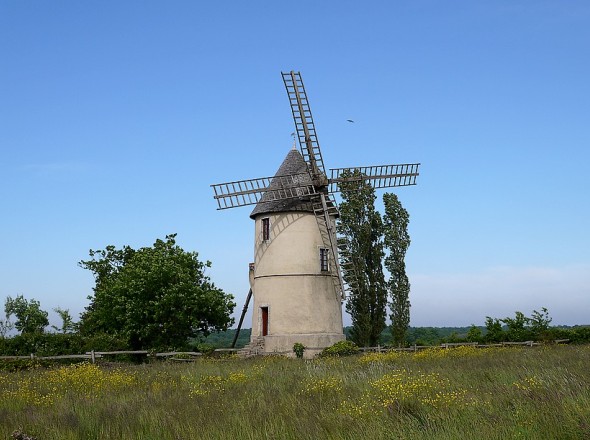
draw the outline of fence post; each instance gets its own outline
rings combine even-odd
[[[91,350],[91,361],[94,365],[95,361],[95,354],[94,350]]]
[[[35,355],[32,353],[30,355],[31,360],[34,360]]]

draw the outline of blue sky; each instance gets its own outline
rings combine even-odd
[[[412,244],[405,261],[412,286],[411,326],[482,325],[487,315],[501,318],[547,306],[555,324],[590,324],[590,241],[588,232],[590,173],[590,5],[586,1],[403,2],[303,1],[299,2],[13,1],[0,1],[0,300],[20,294],[40,301],[43,309],[68,308],[76,317],[88,303],[94,282],[91,273],[78,267],[77,262],[88,257],[88,250],[112,245],[146,246],[172,232],[181,246],[214,263],[208,274],[219,287],[236,295],[239,314],[248,289],[248,264],[253,258],[253,224],[248,207],[217,212],[209,184],[273,175],[290,148],[293,123],[280,71],[302,71],[327,168],[421,161],[418,186],[395,189],[411,217]]]

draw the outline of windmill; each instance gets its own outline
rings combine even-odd
[[[290,71],[282,73],[295,125],[295,133],[301,151],[293,147],[274,176],[211,185],[220,210],[249,205],[256,205],[250,216],[255,222],[255,262],[250,264],[250,289],[238,327],[238,333],[252,296],[254,300],[251,340],[245,351],[251,353],[291,353],[294,342],[303,343],[307,348],[306,355],[310,355],[344,338],[342,327],[341,301],[345,299],[346,286],[339,265],[335,223],[339,211],[333,195],[339,191],[339,184],[346,182],[369,182],[376,188],[384,188],[415,185],[420,163],[370,166],[330,169],[330,178],[326,172],[306,92],[299,72]]]

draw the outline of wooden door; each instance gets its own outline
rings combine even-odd
[[[262,336],[264,336],[268,335],[268,307],[261,307],[262,328]]]

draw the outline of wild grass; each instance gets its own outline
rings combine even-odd
[[[99,365],[83,364],[0,374],[0,439],[8,439],[17,428],[41,440],[88,439],[372,439],[590,439],[590,348],[586,346],[554,346],[537,348],[476,348],[433,349],[417,353],[374,353],[361,356],[307,360],[270,357],[245,360],[234,359],[201,359],[194,363],[178,364],[162,362],[139,365]]]

